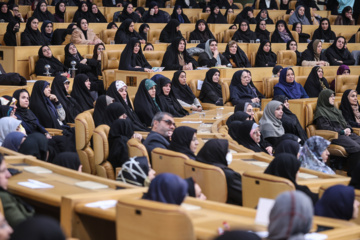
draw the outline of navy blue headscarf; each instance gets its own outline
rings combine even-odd
[[[285,93],[288,98],[293,99],[297,99],[301,98],[302,94],[301,89],[301,84],[300,84],[296,82],[288,83],[286,82],[286,78],[287,70],[290,69],[293,71],[292,68],[285,68],[280,72],[279,83],[274,86],[274,88],[279,88]]]

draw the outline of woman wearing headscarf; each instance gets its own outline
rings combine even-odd
[[[40,22],[44,22],[42,21],[49,20],[51,22],[55,22],[55,18],[54,17],[47,9],[47,4],[44,0],[40,0],[42,1],[39,1],[34,11],[33,16],[33,17],[38,19],[39,21]]]
[[[261,9],[260,11],[256,17],[256,21],[257,23],[261,21],[265,21],[267,25],[268,24],[274,24],[273,20],[269,17],[268,10],[265,8],[259,8]]]
[[[256,57],[255,63],[255,67],[271,67],[275,66],[277,61],[277,57],[275,53],[271,51],[271,44],[269,40],[266,40],[262,41],[257,52]]]
[[[18,152],[21,145],[26,138],[26,136],[24,133],[15,131],[16,132],[11,132],[7,134],[3,142],[2,147],[4,147],[14,151]]]
[[[181,6],[183,8],[199,8],[199,7],[198,3],[194,0],[176,0],[175,5],[176,6]]]
[[[280,20],[276,22],[275,30],[272,35],[271,38],[271,43],[286,43],[294,39],[291,32],[290,31],[287,26],[286,22],[284,20]]]
[[[125,2],[123,4],[123,9],[124,9],[120,15],[119,15],[118,19],[121,23],[122,22],[129,18],[135,23],[139,23],[143,21],[142,20],[138,14],[134,12],[133,8],[133,4]]]
[[[225,175],[227,184],[227,192],[228,194],[226,203],[238,205],[242,206],[242,184],[241,175],[237,172],[228,167],[232,161],[232,155],[229,151],[229,147],[228,140],[224,139],[212,139],[207,141],[199,152],[196,158],[197,161],[215,166],[221,168]]]
[[[91,83],[87,75],[83,74],[78,74],[74,79],[73,87],[71,93],[71,97],[72,97],[76,100],[80,107],[81,111],[82,112],[93,108],[94,106],[93,104],[94,100],[90,93],[90,87]]]
[[[134,101],[134,105],[135,111],[142,123],[146,124],[146,126],[150,126],[153,118],[156,113],[161,111],[161,107],[159,99],[157,95],[156,94],[156,84],[153,80],[149,79],[145,79],[141,81],[141,82],[136,93]]]
[[[44,36],[47,41],[47,42],[52,43],[53,31],[53,24],[52,22],[48,20],[44,20],[44,21],[41,27],[41,34]]]
[[[1,22],[7,22],[16,21],[14,17],[8,7],[8,4],[4,2],[1,2],[0,5],[0,18]]]
[[[118,29],[118,28],[117,24],[113,21],[113,22],[108,23],[107,28],[108,29]]]
[[[147,34],[150,29],[150,26],[148,24],[144,23],[139,27],[139,35],[145,40],[147,40],[148,39]],[[149,44],[151,44],[150,42]]]
[[[209,39],[215,39],[215,38],[208,26],[205,20],[201,19],[200,19],[196,22],[194,31],[191,32],[190,35],[189,41],[200,41],[200,43],[204,43]]]
[[[31,46],[44,45],[48,44],[48,42],[38,29],[38,24],[39,22],[37,18],[31,17],[27,20],[25,29],[23,33],[21,33],[21,46]]]
[[[96,4],[92,3],[94,4],[89,5],[91,6],[91,11],[92,13],[95,17],[96,23],[107,23],[107,21],[103,14],[101,12],[98,8]]]
[[[301,143],[304,144],[304,142],[308,139],[307,135],[305,131],[302,127],[296,115],[292,113],[290,109],[289,110],[289,105],[288,98],[284,95],[276,95],[278,96],[274,96],[273,100],[280,101],[283,105],[283,114],[281,120],[283,126],[285,131],[285,133],[290,133],[295,135],[301,139]]]
[[[229,129],[231,124],[232,123],[236,121],[241,122],[248,120],[254,122],[252,118],[251,120],[251,115],[244,111],[236,111],[226,120],[226,124]],[[231,137],[230,131],[229,134]],[[235,135],[236,134],[232,135],[235,136]]]
[[[118,44],[127,44],[130,40],[132,38],[136,38],[143,41],[145,44],[145,42],[142,38],[134,29],[134,21],[133,23],[132,19],[126,19],[120,26],[117,31],[115,37],[115,43]]]
[[[313,205],[315,205],[318,200],[318,194],[316,194],[310,191],[310,189],[306,186],[298,185],[296,182],[296,176],[300,168],[301,163],[297,159],[293,154],[287,153],[282,153],[275,156],[275,157],[263,173],[268,174],[288,179],[289,180],[294,184],[296,190],[300,191],[306,194],[312,201]]]
[[[283,126],[282,125],[281,119],[283,114],[283,106],[281,102],[275,100],[271,100],[266,106],[264,110],[263,115],[259,122],[261,132],[264,137],[265,140],[269,142],[272,146],[276,146],[281,136],[285,134],[285,131]]]
[[[248,21],[243,19],[243,20],[240,21],[238,30],[235,32],[232,38],[232,40],[239,41],[241,41],[245,43],[250,43],[250,41],[254,41],[255,43],[256,38],[256,34],[252,31],[250,29],[249,23]]]
[[[299,37],[299,43],[306,43],[310,42],[310,35],[306,33],[303,33],[302,23],[298,22],[294,23],[293,26],[292,31],[296,31],[298,33]]]
[[[358,217],[359,207],[359,203],[355,197],[355,190],[352,186],[336,185],[330,187],[326,189],[320,200],[319,200],[315,206],[315,215],[325,217],[338,219],[345,220],[355,219]]]
[[[301,65],[304,66],[317,66],[315,65],[324,66],[328,66],[330,65],[327,58],[323,52],[322,51],[322,42],[318,39],[314,40],[313,40],[307,45],[307,49],[301,54]]]
[[[134,131],[149,131],[149,130],[144,123],[142,123],[140,119],[135,112],[127,92],[127,85],[122,81],[118,80],[113,82],[112,82],[107,91],[107,95],[108,95],[113,98],[115,102],[119,102],[123,105],[126,110],[126,114],[128,118],[132,121]]]
[[[169,17],[168,13],[165,12],[159,9],[159,6],[157,2],[152,0],[149,6],[149,10],[143,14],[143,21],[146,23],[168,23],[168,17]]]
[[[6,32],[3,39],[5,43],[6,46],[17,46],[17,41],[16,34],[19,30],[20,26],[20,23],[15,21],[12,21],[8,23]]]
[[[218,106],[223,106],[223,102],[221,86],[219,82],[220,80],[220,74],[219,70],[215,69],[211,69],[207,71],[207,72],[201,89],[199,97],[200,100],[205,103],[209,103],[214,104]]]
[[[312,224],[313,212],[313,208],[311,200],[307,195],[300,191],[288,191],[281,194],[276,198],[275,203],[271,210],[269,215],[269,219],[268,232],[269,232],[268,239],[273,240],[287,239],[290,240],[301,239],[305,239],[305,235],[311,230]]]
[[[329,19],[325,18],[322,18],[320,22],[319,27],[315,30],[313,34],[312,39],[313,40],[317,39],[324,40],[324,42],[330,42],[330,40],[334,40],[334,42],[336,38],[336,34],[331,30],[330,22]]]
[[[264,0],[259,0],[259,9],[264,9],[277,10],[278,8],[278,4],[276,0],[268,0],[270,1]]]
[[[106,108],[104,112],[103,116],[99,124],[100,125],[104,124],[110,126],[115,120],[120,119],[125,119],[127,118],[126,111],[122,104],[118,102],[113,102],[115,103],[110,103]]]
[[[295,135],[290,133],[286,133],[282,136],[281,136],[277,144],[274,149],[274,152],[275,156],[276,156],[282,153],[287,153],[291,154],[297,158],[299,153],[300,148],[299,137],[298,137]]]
[[[245,20],[249,20],[247,21],[251,24],[256,24],[256,20],[254,16],[252,7],[245,7],[237,16],[235,20],[234,19],[234,24],[236,24],[240,23],[240,21],[244,19]]]
[[[182,23],[190,23],[190,21],[187,16],[187,15],[184,14],[183,11],[182,7],[178,5],[174,5],[176,6],[174,7],[173,12],[171,16],[171,19],[175,19],[179,21],[180,25]]]
[[[77,27],[72,32],[70,42],[76,44],[97,44],[102,42],[96,35],[92,29],[88,28],[88,21],[84,18],[79,18],[76,25]]]
[[[261,20],[257,22],[255,31],[256,37],[256,39],[259,39],[260,41],[261,42],[265,40],[270,40],[270,33],[266,28],[266,22],[265,20]]]
[[[347,65],[353,65],[355,64],[355,60],[348,49],[346,47],[346,40],[343,36],[339,36],[330,47],[326,49],[325,54],[331,66],[336,65],[334,66],[339,66],[344,64]]]
[[[114,98],[111,97],[107,95],[102,95],[98,97],[95,104],[93,116],[95,127],[99,126],[100,125],[105,112],[106,107],[112,103],[114,102]]]
[[[340,109],[343,116],[351,127],[354,127],[359,128],[360,126],[360,114],[359,110],[360,110],[359,104],[357,98],[357,91],[349,89],[347,90],[346,90],[342,96],[341,103],[339,109]]]
[[[39,60],[36,62],[35,67],[35,71],[36,75],[40,76],[44,76],[46,72],[45,66],[50,64],[50,68],[48,70],[51,76],[61,75],[63,76],[67,76],[67,67],[62,64],[58,59],[54,57],[50,48],[48,45],[44,45],[42,46],[41,46],[38,52]]]
[[[162,173],[155,177],[151,182],[147,193],[144,194],[142,198],[148,200],[171,204],[181,205],[187,194],[188,190],[188,186],[187,182],[178,176],[174,174],[170,173]]]
[[[169,43],[173,42],[176,38],[182,38],[182,35],[180,30],[179,29],[180,24],[178,20],[176,19],[171,19],[164,28],[161,32],[161,33],[159,38],[160,42]]]
[[[94,23],[96,22],[96,18],[89,7],[90,4],[86,2],[80,2],[78,6],[78,10],[75,13],[73,18],[73,22],[77,22],[82,19],[86,19],[88,23]]]
[[[121,170],[120,170],[116,179],[118,181],[122,181],[122,182],[138,186],[143,186],[148,187],[153,179],[155,178],[155,173],[156,173],[151,167],[147,158],[148,157],[134,157],[132,158],[131,158],[122,165]]]
[[[220,24],[227,24],[227,20],[226,19],[222,14],[220,11],[219,7],[216,5],[212,5],[211,8],[211,12],[207,20],[207,23]]]
[[[294,72],[292,68],[284,68],[280,73],[279,82],[274,87],[274,96],[281,95],[285,95],[288,99],[292,99],[309,98],[305,90],[299,82],[298,84],[295,80],[295,76]]]
[[[348,169],[353,169],[355,165],[358,161],[360,156],[360,137],[353,133],[352,134],[352,129],[343,116],[340,110],[334,106],[334,93],[331,89],[326,89],[321,91],[317,101],[317,105],[313,120],[316,124],[317,129],[329,130],[338,132],[338,138],[332,140],[332,143],[338,145],[343,146],[348,154],[349,155],[347,159],[348,163]]]
[[[225,52],[224,51],[223,56],[233,65],[231,66],[235,68],[240,67],[244,68],[247,67],[251,67],[251,65],[246,54],[245,53],[237,44],[236,41],[232,40],[227,44]]]
[[[40,133],[33,133],[28,135],[26,139],[21,145],[19,149],[19,153],[23,153],[22,154],[35,156],[38,160],[48,161],[48,141],[44,135]]]
[[[4,105],[0,105],[0,118],[10,116],[16,118],[15,115],[16,110],[15,106]]]
[[[328,174],[335,174],[335,173],[330,167],[326,165],[326,163],[330,154],[328,150],[327,149],[331,142],[327,140],[322,137],[318,136],[313,136],[307,140],[300,151],[299,161],[301,162],[301,167],[302,167],[313,170],[322,172]]]
[[[298,6],[297,6],[294,12],[290,17],[289,20],[289,24],[293,24],[297,22],[299,22],[303,25],[311,25],[311,23],[305,14],[305,7],[301,5],[300,5]]]
[[[352,7],[350,6],[346,6],[342,11],[341,15],[338,15],[335,21],[334,25],[355,25],[355,19],[353,18],[352,11]]]
[[[168,149],[177,152],[185,154],[185,155],[191,159],[195,160],[196,158],[195,154],[197,150],[197,147],[199,143],[196,136],[197,130],[193,128],[185,126],[180,126],[175,129],[172,135],[170,144]]]
[[[291,40],[286,43],[286,50],[290,50],[295,52],[297,58],[297,62],[296,64],[297,66],[301,66],[301,54],[298,50],[298,46],[296,41],[295,40]]]
[[[62,0],[57,3],[56,2],[55,8],[55,12],[54,17],[56,22],[64,22],[65,17],[64,17],[66,10],[66,5],[64,1]]]
[[[80,159],[77,153],[71,152],[61,152],[63,153],[59,153],[53,160],[52,163],[56,165],[60,166],[77,171],[79,171],[81,164]]]
[[[186,74],[185,72],[180,70],[180,71],[175,72],[172,81],[172,90],[174,93],[177,100],[181,105],[183,107],[190,107],[190,110],[195,111],[202,111],[202,107],[200,101],[196,98],[194,94],[186,82]]]
[[[81,114],[81,109],[79,105],[75,99],[70,96],[69,91],[70,82],[66,77],[59,75],[57,75],[53,80],[51,87],[51,93],[55,95],[63,107],[65,111],[66,115],[65,121],[68,123],[74,123],[74,121],[76,117],[80,112]]]
[[[12,117],[2,117],[4,118],[0,118],[0,146],[2,145],[7,135],[12,132],[19,131],[21,130],[21,122],[23,121],[14,118]]]
[[[326,79],[322,76],[324,75],[323,68],[319,66],[315,66],[310,73],[304,86],[304,88],[307,93],[309,97],[318,97],[319,93],[324,89],[328,89],[330,88],[328,83]]]
[[[170,113],[173,117],[183,117],[189,114],[180,104],[177,100],[174,93],[171,88],[171,84],[172,84],[169,78],[163,76],[163,75],[158,74],[151,78],[155,81],[157,88],[156,92],[158,96],[161,103],[161,110],[164,112]]]
[[[190,56],[186,50],[186,42],[184,38],[175,38],[172,43],[168,46],[163,58],[161,66],[166,68],[163,70],[192,70],[197,68],[198,64],[196,60]]]
[[[198,61],[200,66],[214,67],[216,66],[220,67],[221,66],[225,66],[229,63],[227,59],[220,53],[219,53],[217,45],[218,45],[218,41],[214,39],[210,39],[206,41],[205,46],[205,51],[199,55]]]
[[[92,59],[96,60],[97,61],[96,70],[96,76],[102,76],[101,65],[101,52],[105,50],[105,46],[104,43],[99,43],[94,46],[93,55]]]

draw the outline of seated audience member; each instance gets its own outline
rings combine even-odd
[[[237,16],[234,21],[234,25],[235,24],[241,23],[239,22],[244,19],[247,20],[248,20],[249,24],[256,24],[256,20],[253,13],[253,8],[251,7],[245,7]]]
[[[331,66],[336,65],[334,66],[339,66],[344,64],[347,65],[353,65],[355,64],[355,60],[348,49],[346,47],[346,41],[344,37],[340,36],[341,37],[337,37],[333,44],[325,50],[325,54]]]
[[[21,12],[19,10],[19,6],[17,4],[13,4],[12,7],[12,9],[11,9],[13,13],[14,20],[20,23],[21,22],[25,22]],[[8,12],[10,13],[9,10]]]
[[[122,181],[122,182],[138,186],[143,186],[147,187],[149,186],[151,182],[155,177],[156,172],[151,167],[147,158],[145,157],[134,157],[132,158],[131,158],[122,165],[121,170],[120,170],[116,179],[118,181]]]
[[[230,91],[230,101],[231,101],[233,105],[244,104],[247,102],[251,103],[254,107],[260,107],[261,105],[261,98],[263,98],[262,94],[260,94],[256,88],[252,83],[250,76],[250,74],[248,70],[241,70],[234,73],[231,83],[229,87]]]
[[[231,29],[236,30],[237,29],[237,25],[235,24],[232,25],[228,28]]]
[[[2,147],[4,147],[14,151],[18,152],[21,145],[25,140],[26,139],[26,135],[22,132],[15,131],[7,134],[2,144]]]
[[[190,21],[187,16],[188,15],[185,15],[181,6],[179,5],[175,5],[175,8],[174,6],[173,12],[171,16],[171,19],[175,19],[179,21],[179,23],[190,23]]]
[[[0,105],[0,118],[5,117],[11,116],[10,117],[16,118],[15,114],[16,110],[15,105],[11,106],[7,105]]]
[[[174,174],[170,173],[162,173],[155,177],[151,182],[147,193],[144,194],[142,198],[148,200],[171,204],[181,205],[185,198],[187,194],[188,190],[188,185],[186,181],[178,176]]]
[[[161,66],[166,68],[163,70],[192,70],[197,68],[198,64],[196,60],[190,56],[186,50],[186,42],[184,38],[177,38],[168,46],[163,58]]]
[[[90,3],[91,9],[91,11],[95,17],[96,23],[107,23],[107,21],[105,17],[98,8],[96,4],[92,3],[91,5]]]
[[[81,172],[82,166],[78,154],[73,152],[64,152],[57,154],[55,158],[53,159],[52,163],[56,165],[60,166],[77,171]]]
[[[219,70],[215,69],[210,69],[206,74],[200,93],[199,98],[203,103],[209,103],[214,104],[218,106],[223,106],[222,90],[219,82],[220,80],[220,74]]]
[[[115,120],[120,119],[125,119],[127,118],[126,111],[122,104],[118,102],[115,102],[110,104],[105,108],[104,114],[101,121],[100,120],[100,125],[104,124],[109,126],[110,127]],[[131,125],[131,123],[129,120],[129,124]]]
[[[41,33],[45,38],[48,41],[46,42],[52,43],[53,33],[54,33],[53,30],[53,22],[52,22],[48,20],[44,20],[44,21],[41,27]]]
[[[270,33],[266,28],[266,21],[264,20],[260,20],[262,21],[257,22],[256,28],[255,30],[256,38],[260,40],[260,42],[264,41],[265,40],[270,40]]]
[[[38,23],[39,23],[38,19],[34,17],[31,17],[27,19],[27,20],[25,29],[23,33],[21,33],[21,46],[30,46],[45,45],[49,44],[48,42],[38,29]]]
[[[287,153],[279,153],[281,154],[277,154],[273,160],[266,169],[264,173],[288,179],[289,180],[294,184],[296,190],[300,191],[304,193],[309,197],[311,198],[313,205],[315,205],[318,200],[318,194],[316,194],[310,191],[310,189],[306,186],[298,185],[296,182],[296,176],[299,171],[301,163],[297,159],[293,154]]]
[[[274,96],[281,95],[285,95],[288,99],[292,99],[309,98],[305,90],[299,82],[298,84],[295,80],[295,76],[294,72],[292,68],[284,68],[280,73],[279,82],[274,87]]]
[[[312,37],[312,40],[321,39],[319,40],[324,40],[324,42],[330,42],[330,40],[336,40],[336,35],[331,29],[330,23],[329,19],[325,18],[322,18],[319,25],[318,29],[315,30]]]
[[[242,122],[248,120],[254,122],[251,118],[250,114],[247,113],[242,111],[238,111],[233,113],[226,121],[226,124],[229,130],[231,123],[232,123],[236,121],[238,122]],[[235,134],[231,135],[229,131],[228,133],[233,139],[236,138]]]
[[[134,22],[130,19],[126,19],[120,26],[117,31],[115,35],[115,43],[118,44],[125,44],[129,43],[131,38],[136,38],[140,40],[140,42],[145,44],[145,40],[143,39],[142,38],[139,33],[135,31],[134,26]]]
[[[143,49],[143,51],[154,51],[154,47],[153,44],[149,43],[146,43]]]
[[[17,46],[17,40],[16,34],[19,30],[20,26],[20,23],[15,21],[12,21],[8,23],[6,33],[5,31],[4,37],[3,39],[6,46]]]
[[[119,15],[117,19],[115,18],[114,17],[114,22],[115,20],[121,22],[122,22],[129,18],[133,20],[134,23],[141,23],[142,21],[141,17],[136,13],[134,11],[134,7],[132,3],[124,2],[123,5],[123,9],[124,9],[120,15]]]
[[[23,121],[14,118],[12,117],[2,117],[0,120],[1,125],[0,126],[0,145],[1,147],[7,135],[12,132],[19,131],[17,132],[21,132],[25,133],[22,131],[21,122]]]
[[[338,15],[335,21],[334,25],[355,25],[355,20],[352,15],[353,11],[351,6],[346,6],[343,10],[341,14],[342,15]]]
[[[280,20],[276,22],[275,30],[272,35],[271,38],[271,43],[286,43],[294,39],[291,32],[290,31],[287,26],[286,22],[284,20]]]
[[[14,195],[7,191],[8,185],[8,179],[12,176],[8,170],[4,158],[0,153],[0,176],[2,180],[0,183],[0,197],[4,211],[4,215],[6,220],[11,227],[15,227],[27,219],[33,217],[35,212],[33,208],[22,200]],[[18,231],[22,232],[24,229]]]
[[[273,100],[277,100],[283,104],[283,114],[281,120],[283,126],[285,131],[285,133],[290,133],[295,135],[301,139],[301,143],[304,144],[304,143],[308,138],[306,132],[302,127],[296,115],[290,111],[289,106],[289,102],[287,97],[283,95],[276,95],[278,96],[274,96]]]
[[[164,28],[161,32],[159,39],[160,42],[168,43],[172,43],[176,38],[182,38],[182,35],[180,30],[180,22],[176,19],[171,19]]]
[[[42,1],[39,1],[34,11],[32,16],[38,19],[40,21],[38,22],[43,22],[46,20],[48,20],[52,22],[55,22],[55,19],[52,13],[49,12],[47,8],[47,4],[44,0],[40,0]]]
[[[330,65],[327,58],[323,52],[322,51],[322,42],[318,39],[314,40],[313,40],[307,45],[307,49],[301,54],[301,65],[304,66],[328,66]]]
[[[350,186],[339,185],[335,185],[330,187],[326,189],[320,200],[319,200],[315,206],[315,215],[318,216],[326,217],[344,220],[356,219],[358,217],[359,207],[359,203],[357,199],[356,201],[354,187]]]
[[[229,145],[227,139],[212,139],[207,141],[197,155],[196,160],[200,162],[213,165],[217,167],[221,168],[224,173],[226,178],[227,188],[227,192],[228,194],[226,203],[238,205],[242,206],[242,184],[241,175],[237,172],[228,167],[232,161],[232,155],[229,151]]]
[[[144,23],[140,26],[139,30],[139,34],[143,39],[147,41],[148,37],[147,36],[149,35],[147,35],[150,29],[150,26],[148,24]]]
[[[90,8],[89,10],[90,3],[86,2],[80,2],[78,5],[78,9],[75,13],[73,18],[73,22],[77,22],[82,19],[86,19],[88,23],[94,23],[96,22],[96,18],[94,14],[92,12]]]
[[[287,46],[286,50],[291,50],[295,52],[296,54],[297,59],[296,64],[297,66],[301,66],[301,54],[298,50],[298,46],[296,41],[294,40],[290,40],[292,41],[287,42],[286,46]]]
[[[184,1],[186,0],[176,0],[175,5],[176,6],[181,6],[183,8],[199,8],[199,7],[198,3],[194,0]]]
[[[226,19],[222,14],[220,11],[219,7],[217,5],[213,5],[212,7],[211,5],[211,12],[207,20],[207,23],[214,24],[227,24],[227,20]]]
[[[226,49],[223,55],[232,65],[232,67],[236,68],[239,67],[245,68],[246,67],[251,67],[251,65],[247,56],[243,50],[237,45],[236,41],[231,40],[226,46]]]
[[[302,23],[298,22],[294,23],[293,26],[292,31],[296,31],[298,33],[299,37],[299,43],[306,43],[310,42],[310,35],[306,33],[303,33],[302,30]]]
[[[299,153],[300,148],[299,139],[296,135],[292,134],[286,133],[282,136],[281,136],[276,147],[274,149],[275,156],[276,156],[282,153],[287,153],[291,154],[297,158]]]
[[[201,189],[199,185],[199,184],[196,183],[192,177],[188,178],[185,179],[185,180],[188,184],[188,196],[197,198],[197,199],[201,200],[205,200],[207,199],[205,195],[203,194]]]
[[[330,154],[328,150],[327,149],[330,144],[330,142],[322,137],[318,136],[313,136],[307,140],[300,151],[300,154],[299,159],[301,163],[301,167],[321,172],[328,174],[335,174],[335,172],[328,166],[326,164]]]
[[[233,230],[229,231],[226,231],[221,235],[214,239],[217,240],[228,240],[239,239],[256,240],[261,240],[261,238],[256,234],[248,231]]]
[[[234,115],[238,112],[243,112],[249,115],[250,117],[249,121],[250,120],[254,121],[254,117],[255,113],[254,114],[253,105],[252,107],[251,103],[247,102],[244,104],[240,104],[236,105],[234,109],[234,114],[232,115]],[[228,119],[229,119],[232,117],[230,116]]]
[[[200,41],[200,43],[204,43],[209,39],[215,39],[214,35],[213,35],[208,26],[205,20],[201,19],[200,19],[196,22],[195,26],[195,30],[190,33],[190,37],[189,39],[190,43],[193,41]]]
[[[146,124],[146,126],[150,126],[151,125],[151,121],[156,113],[161,111],[161,104],[157,95],[156,94],[156,84],[153,80],[149,79],[145,79],[141,81],[141,82],[136,93],[134,101],[134,105],[135,111],[137,115],[140,119],[142,123]]]
[[[155,1],[151,1],[150,5],[149,6],[149,10],[143,14],[143,21],[146,23],[168,23],[169,19],[169,14],[159,9],[158,3]]]
[[[93,117],[95,126],[96,127],[100,125],[105,112],[106,107],[115,101],[115,99],[107,95],[102,95],[98,97],[95,104],[94,109]]]
[[[152,67],[148,62],[145,57],[142,51],[140,41],[136,38],[131,38],[122,52],[121,55],[118,69],[121,70],[137,71],[152,72]]]
[[[3,2],[0,5],[0,21],[2,22],[6,22],[17,21],[10,10],[7,3]]]
[[[283,67],[279,65],[277,65],[273,67],[272,73],[273,73],[272,77],[279,77],[280,75],[281,70],[282,72]]]
[[[229,63],[227,59],[218,51],[217,42],[215,39],[210,39],[206,41],[205,46],[205,52],[201,53],[198,60],[200,66],[215,67],[225,66]]]
[[[46,72],[45,66],[50,64],[49,72],[51,76],[61,75],[67,77],[67,74],[68,68],[61,63],[58,59],[54,57],[51,50],[49,46],[45,45],[41,47],[40,48],[38,52],[39,59],[36,63],[35,67],[35,71],[36,75],[40,76],[44,76]]]
[[[82,112],[93,108],[94,106],[93,102],[95,100],[91,95],[90,91],[91,87],[91,83],[87,75],[83,74],[78,74],[74,79],[74,81],[72,91],[70,95],[76,100],[80,107],[81,111]]]
[[[359,108],[360,110],[359,104],[357,98],[357,91],[349,89],[343,93],[340,106],[339,108],[344,118],[351,127],[359,128],[360,126],[360,115]]]
[[[196,98],[194,94],[186,82],[186,74],[185,72],[180,70],[180,71],[175,72],[172,81],[172,89],[174,92],[176,98],[183,108],[184,107],[189,107],[191,111],[197,111],[199,112],[203,110],[200,102],[198,98]]]
[[[96,70],[96,76],[102,76],[101,65],[101,52],[105,50],[105,46],[104,43],[99,43],[94,46],[93,55],[92,59],[96,60],[97,61]]]
[[[319,66],[314,66],[316,67],[313,67],[305,83],[304,88],[306,92],[310,98],[314,97],[318,97],[320,92],[324,89],[328,89],[330,88],[328,82],[324,76],[323,77],[324,73],[323,68]]]
[[[197,147],[199,143],[197,139],[197,130],[193,128],[185,126],[180,126],[175,129],[171,137],[171,141],[169,146],[168,149],[177,152],[185,154],[185,155],[191,159],[195,160],[196,158],[195,154],[197,150]]]
[[[289,19],[289,24],[295,24],[293,23],[299,22],[303,25],[311,25],[311,23],[305,14],[305,7],[301,5],[297,6],[294,12],[295,13],[291,15]]]
[[[259,9],[264,9],[277,10],[278,8],[278,4],[276,0],[272,0],[268,1],[264,0],[260,0],[259,3]]]
[[[273,20],[269,17],[268,10],[265,8],[259,8],[261,9],[257,16],[256,17],[256,22],[258,23],[262,21],[265,21],[267,25],[268,24],[274,24]]]
[[[248,21],[243,19],[243,20],[240,21],[238,30],[235,32],[232,38],[232,40],[239,42],[238,41],[245,43],[255,42],[257,37],[255,32],[251,31],[250,28],[249,23]]]
[[[350,70],[349,66],[345,65],[340,65],[337,71],[337,74],[335,75],[350,75]],[[335,87],[336,79],[334,79],[330,84],[330,89],[334,91],[335,91]],[[356,91],[359,91],[360,89],[359,85],[359,81],[358,80],[358,85],[356,89]]]
[[[175,128],[175,123],[173,117],[169,113],[163,112],[158,112],[154,117],[152,120],[151,127],[152,125],[151,131],[143,143],[147,150],[151,161],[151,153],[154,148],[161,148],[166,149],[168,148],[170,144],[169,139],[171,136]]]
[[[50,158],[49,153],[49,148],[48,141],[44,135],[40,133],[32,133],[27,136],[25,140],[21,145],[18,152],[27,155],[31,155],[35,157],[40,160],[52,162],[52,159],[48,159]]]
[[[64,22],[65,17],[64,14],[65,16],[66,7],[66,3],[62,0],[57,3],[56,2],[55,8],[55,12],[54,17],[56,22]]]
[[[96,35],[92,29],[88,28],[89,25],[87,20],[84,18],[80,18],[77,22],[76,26],[78,26],[72,32],[70,42],[76,44],[87,44],[94,45],[102,42]]]
[[[114,22],[110,22],[107,26],[107,29],[118,29],[118,28],[117,24],[113,21]]]
[[[149,130],[144,123],[142,123],[140,119],[134,110],[132,102],[130,100],[129,96],[127,92],[127,86],[123,81],[117,80],[119,81],[112,82],[107,91],[107,95],[108,95],[113,98],[115,102],[120,102],[124,107],[125,108],[128,119],[132,121],[134,131],[149,131]]]
[[[313,208],[311,200],[307,195],[300,191],[288,191],[284,192],[277,196],[275,203],[270,212],[269,218],[268,233],[269,231],[268,240],[291,239],[305,239],[305,235],[312,229]]]
[[[157,88],[157,94],[161,103],[161,110],[165,112],[167,112],[171,114],[175,117],[183,117],[189,114],[180,104],[177,100],[174,93],[171,88],[172,88],[172,84],[169,78],[163,76],[163,75],[158,74],[151,78],[155,81]]]
[[[271,51],[271,45],[270,41],[266,40],[265,40],[263,41],[262,41],[256,54],[255,67],[272,67],[276,65],[277,61],[277,57],[275,53]]]
[[[262,118],[259,121],[260,129],[261,133],[264,137],[265,140],[269,142],[272,146],[276,146],[281,136],[285,134],[285,131],[283,126],[282,125],[281,119],[283,114],[283,106],[281,102],[275,100],[271,100],[266,106],[264,110]]]

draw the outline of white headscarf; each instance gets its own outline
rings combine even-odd
[[[205,46],[205,51],[211,60],[213,58],[213,54],[210,48],[210,43],[211,41],[215,41],[214,39],[210,39],[206,41]],[[216,59],[217,59],[216,67],[217,66],[221,65],[220,53],[219,53]]]
[[[6,136],[11,132],[13,132],[17,130],[22,121],[16,119],[12,117],[4,117],[0,119],[0,146],[2,146],[3,142],[4,141]]]

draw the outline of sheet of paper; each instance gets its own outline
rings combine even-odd
[[[187,123],[200,124],[203,122],[201,121],[183,121],[180,123]]]
[[[117,200],[102,200],[104,201],[99,201],[86,204],[85,206],[88,207],[95,208],[108,209],[116,206]]]
[[[75,185],[79,187],[83,187],[82,188],[95,190],[96,189],[104,189],[109,187],[106,185],[91,181],[82,181],[80,182],[76,182]]]
[[[187,210],[200,210],[201,208],[200,206],[184,203],[183,203],[182,202],[181,207]]]
[[[203,83],[203,81],[202,80],[198,80],[197,83],[197,90],[201,90]]]
[[[18,182],[18,184],[32,189],[39,189],[54,188],[54,186],[46,183],[41,182],[36,180],[30,179],[29,178],[27,182]]]
[[[275,202],[275,200],[273,199],[260,198],[259,201],[256,215],[255,222],[257,224],[268,226],[269,222],[269,215],[272,208]]]
[[[308,240],[323,240],[328,238],[328,236],[324,234],[316,233],[309,233],[305,235],[305,239]]]
[[[48,169],[42,167],[36,166],[30,166],[28,167],[24,167],[24,171],[25,171],[37,174],[52,173],[52,171]]]
[[[318,178],[318,176],[311,174],[299,172],[298,175],[299,178],[309,179],[313,179]]]

